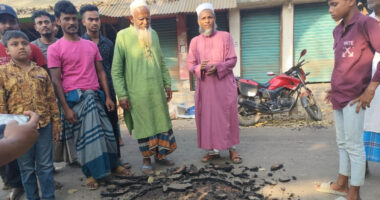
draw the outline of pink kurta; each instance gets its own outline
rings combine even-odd
[[[197,76],[197,83],[195,97],[196,119],[198,142],[199,148],[208,149],[226,150],[235,145],[239,144],[239,129],[237,103],[237,87],[233,73],[233,69],[237,61],[237,59],[234,48],[232,38],[228,32],[217,31],[210,37],[206,37],[202,34],[192,39],[190,46],[188,58],[188,69]],[[201,78],[201,62],[205,60],[209,61],[206,69],[210,69],[211,65],[215,64],[217,69],[217,73],[210,76],[204,75],[203,81]]]

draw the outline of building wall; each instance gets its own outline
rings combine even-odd
[[[184,104],[188,106],[194,106],[194,91],[191,90],[190,85],[190,74],[187,67],[188,43],[187,26],[186,15],[181,14],[176,16],[176,21],[177,25],[178,55],[179,79],[177,87],[179,87],[177,91],[173,92],[173,96],[172,100],[169,104],[169,110],[172,118],[175,118],[176,114],[176,107],[181,104]]]
[[[286,71],[292,67],[293,65],[293,41],[294,43],[293,37],[294,15],[294,4],[291,2],[287,2],[289,3],[284,3],[282,7],[281,22],[281,48],[282,46],[281,53],[281,65],[282,63],[281,70],[282,72]]]
[[[240,13],[240,9],[236,8],[234,9],[229,10],[229,23],[230,33],[233,39],[235,51],[238,59],[235,67],[233,70],[235,77],[240,77],[241,75],[241,30]]]

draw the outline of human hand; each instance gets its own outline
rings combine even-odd
[[[25,111],[23,115],[28,115],[31,119],[25,124],[19,125],[17,121],[13,120],[8,123],[5,128],[4,133],[4,138],[0,140],[1,145],[0,146],[1,150],[0,151],[0,166],[5,164],[17,158],[22,155],[26,152],[34,145],[37,140],[39,136],[36,128],[39,120],[39,116],[35,113],[30,111]]]
[[[33,129],[36,129],[37,127],[37,125],[39,121],[39,115],[37,113],[30,111],[24,111],[24,113],[22,114],[29,116],[29,121],[25,124],[24,125],[24,126],[28,126]]]
[[[13,120],[7,124],[4,133],[4,138],[6,138],[18,140],[23,141],[29,144],[30,143],[34,144],[34,142],[38,139],[39,135],[36,128],[39,120],[39,115],[34,112],[30,111],[25,111],[24,114],[25,115],[29,116],[29,120],[26,124],[22,125],[19,125],[17,121]]]
[[[128,110],[128,112],[131,108],[131,105],[128,99],[122,99],[124,100],[120,100],[119,102],[120,108],[121,106],[124,110]]]
[[[77,115],[72,109],[68,108],[64,110],[64,114],[66,121],[67,119],[70,123],[74,124],[77,123],[78,119],[77,121]]]
[[[115,109],[115,105],[113,101],[109,98],[106,98],[106,102],[104,103],[106,103],[106,107],[108,111],[113,111]]]
[[[53,123],[52,125],[53,129],[52,127],[53,139],[53,141],[59,141],[60,139],[60,134],[62,130],[61,130],[60,126],[56,125],[58,124]]]
[[[201,70],[205,70],[206,67],[209,61],[207,60],[205,60],[201,62]]]
[[[356,113],[359,113],[360,109],[361,108],[365,109],[370,107],[370,104],[374,96],[375,92],[367,88],[361,96],[357,98],[352,101],[351,100],[350,106],[351,106],[358,102],[358,105],[356,107]]]
[[[167,103],[168,101],[169,103],[172,98],[172,93],[171,88],[167,88],[165,89],[167,98]]]
[[[217,69],[216,70],[216,65],[212,65],[210,69],[206,72],[206,75],[210,76],[216,73]]]
[[[331,102],[331,89],[325,91],[326,95],[324,99],[324,100],[326,104],[330,104]]]

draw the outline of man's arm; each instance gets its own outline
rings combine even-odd
[[[225,51],[226,53],[225,58],[226,58],[224,62],[218,63],[212,66],[211,69],[215,69],[215,72],[213,73],[216,73],[218,78],[221,79],[222,79],[227,75],[231,73],[233,73],[233,69],[235,66],[237,61],[237,57],[235,51],[233,41],[231,35],[228,34],[227,38],[226,36],[227,41],[225,45]]]
[[[169,71],[166,65],[165,58],[162,52],[161,47],[159,50],[159,56],[161,60],[160,65],[161,73],[163,80],[163,82],[167,98],[167,102],[169,102],[172,98],[171,83],[171,79]]]
[[[377,66],[377,69],[369,85],[366,89],[361,96],[353,100],[350,104],[350,106],[351,106],[358,102],[358,104],[356,108],[356,113],[359,113],[360,109],[361,108],[366,109],[364,108],[370,107],[370,104],[375,94],[376,89],[380,83],[380,62]],[[376,52],[380,52],[380,27],[378,23],[375,19],[371,18],[369,20],[365,21],[364,26],[364,34],[372,47]]]
[[[202,63],[198,63],[197,58],[197,52],[196,54],[197,45],[196,40],[193,38],[190,43],[189,51],[187,59],[187,66],[189,71],[197,76],[199,80],[201,77],[201,70],[204,69],[207,64],[208,61],[202,61]]]
[[[102,65],[101,61],[96,61],[95,65],[96,67],[97,74],[102,88],[105,93],[106,99],[106,106],[109,112],[115,109],[115,105],[111,98],[110,93],[109,87],[107,81],[107,77]]]
[[[24,125],[18,125],[17,121],[12,121],[7,124],[3,133],[4,137],[0,141],[0,166],[4,165],[22,155],[26,152],[33,146],[37,139],[38,139],[39,135],[36,129],[39,120],[39,116],[35,113],[30,111],[27,111],[23,113],[30,116],[30,119],[28,123]]]
[[[364,25],[364,28],[365,34],[368,38],[367,39],[369,42],[371,46],[376,52],[380,52],[380,27],[377,20],[371,18],[369,19],[368,19]],[[376,88],[380,81],[380,63],[378,63],[376,73],[375,71],[374,75],[372,79],[372,82],[378,82],[373,84],[372,84],[370,89],[373,90],[376,85]]]
[[[71,109],[67,103],[61,81],[61,68],[59,67],[52,67],[54,68],[49,68],[50,73],[52,78],[52,82],[55,90],[56,96],[57,96],[62,107],[64,111],[65,118],[71,123],[77,123],[77,116],[75,112]]]
[[[53,139],[54,141],[58,141],[59,139],[59,135],[62,129],[60,114],[56,99],[56,98],[52,82],[51,81],[49,76],[47,76],[47,101],[49,108],[51,117],[53,134]]]
[[[115,91],[119,101],[120,106],[124,109],[127,110],[131,109],[131,106],[129,100],[129,96],[126,85],[125,74],[125,62],[124,64],[125,56],[125,51],[122,44],[123,42],[119,32],[116,38],[115,46],[114,51],[112,63],[111,72],[112,80]]]

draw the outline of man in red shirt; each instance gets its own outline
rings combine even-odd
[[[332,75],[331,82],[331,89],[325,99],[333,104],[336,130],[336,139],[339,151],[339,174],[336,182],[332,182],[324,183],[317,187],[318,191],[342,195],[346,198],[341,197],[338,199],[356,200],[360,199],[359,189],[364,183],[366,154],[365,156],[363,137],[364,113],[365,108],[369,107],[380,81],[380,69],[379,64],[372,78],[372,62],[375,51],[380,52],[380,27],[375,19],[364,15],[358,10],[357,1],[353,0],[328,0],[330,14],[335,21],[341,21],[333,31],[334,41],[335,63]]]
[[[1,167],[0,168],[0,174],[5,186],[4,188],[12,188],[9,199],[14,200],[12,199],[17,199],[22,195],[23,191],[23,185],[22,185],[20,173],[18,165],[17,160],[15,160]],[[16,12],[13,8],[9,6],[4,4],[0,4],[0,41],[6,31],[11,30],[19,30],[19,26]],[[34,62],[39,66],[46,68],[46,61],[44,56],[40,49],[36,45],[30,44],[31,51],[30,60]],[[0,42],[0,66],[6,64],[11,60],[11,56],[6,53],[6,49],[4,45]]]

